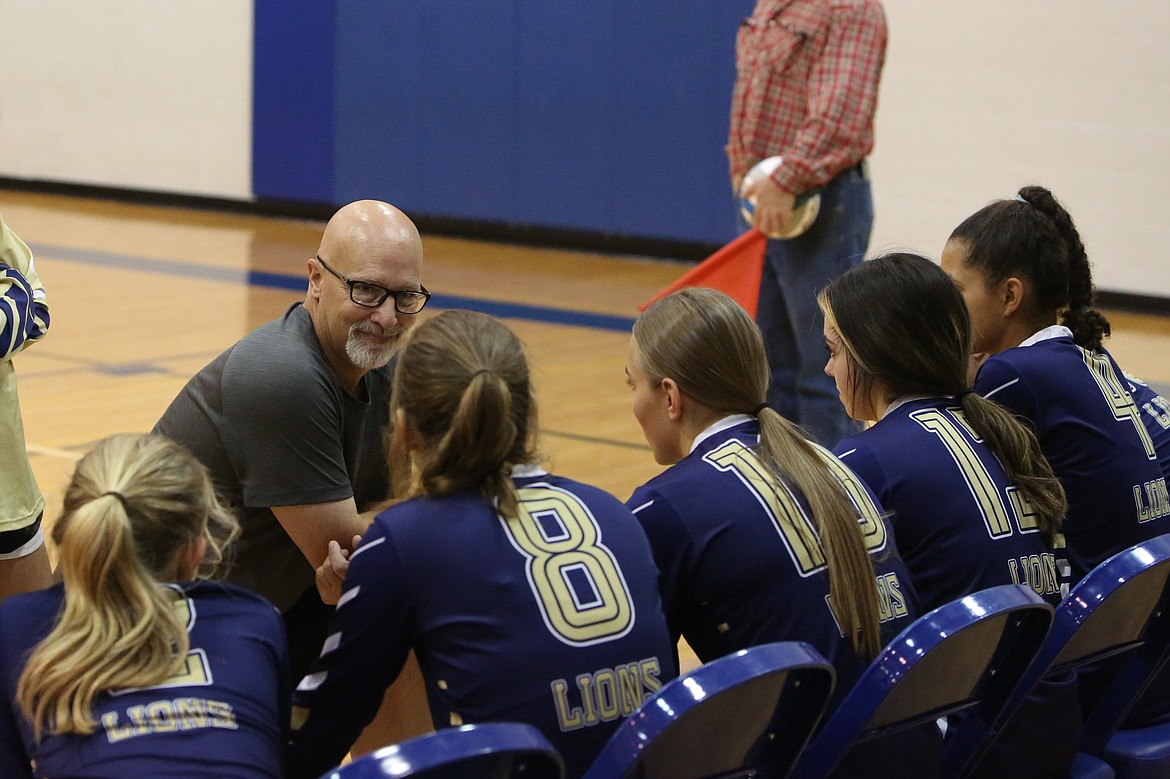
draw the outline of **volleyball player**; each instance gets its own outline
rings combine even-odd
[[[234,517],[219,504],[205,468],[183,447],[161,437],[122,435],[106,439],[80,461],[65,495],[63,515],[51,531],[59,552],[62,582],[45,590],[13,597],[0,604],[0,679],[6,704],[0,706],[0,776],[11,779],[23,777],[200,776],[277,779],[283,775],[282,759],[288,716],[287,651],[280,617],[274,607],[257,596],[228,585],[198,580],[219,562],[221,546],[239,530]]]
[[[943,250],[942,267],[955,280],[970,310],[975,332],[975,351],[985,358],[974,381],[974,390],[1030,422],[1050,463],[1065,489],[1070,508],[1062,528],[1072,585],[1106,558],[1135,544],[1170,531],[1170,499],[1157,445],[1165,436],[1154,437],[1118,365],[1101,344],[1110,329],[1107,319],[1094,309],[1091,270],[1083,244],[1069,214],[1046,188],[1031,185],[1020,189],[1015,199],[994,201],[964,220],[952,233]],[[1143,700],[1131,710],[1127,726],[1170,720],[1170,669],[1152,682]],[[1103,671],[1080,673],[1081,698],[1086,707],[1093,706],[1110,675]]]
[[[651,305],[635,322],[625,369],[633,395],[633,411],[658,463],[671,467],[635,491],[628,503],[646,529],[659,568],[667,623],[675,640],[681,635],[704,663],[740,649],[772,641],[807,641],[832,662],[837,672],[836,700],[843,696],[879,649],[918,615],[917,600],[882,511],[864,485],[828,451],[807,440],[794,425],[764,404],[770,375],[759,330],[742,308],[721,292],[694,288],[681,290]],[[890,739],[880,739],[845,757],[837,775],[898,776],[938,775],[938,763],[931,758],[938,734],[931,726]]]
[[[1029,422],[1067,495],[1069,510],[1062,528],[1072,585],[1107,557],[1145,539],[1170,531],[1170,501],[1155,445],[1118,365],[1100,343],[1109,330],[1107,319],[1094,309],[1090,263],[1071,217],[1046,188],[1031,185],[1020,190],[1016,199],[995,201],[966,219],[953,231],[942,253],[942,267],[956,282],[970,310],[974,331],[974,351],[984,359],[973,384],[976,392],[995,401]]]
[[[619,723],[676,673],[656,585],[657,574],[644,532],[621,502],[599,489],[549,474],[535,464],[536,417],[527,363],[519,339],[495,318],[466,311],[447,311],[416,327],[406,340],[396,371],[391,406],[395,424],[392,451],[406,447],[416,468],[416,495],[382,512],[349,559],[344,585],[321,658],[294,694],[294,727],[290,768],[292,777],[316,777],[338,762],[370,718],[413,647],[422,670],[435,727],[501,720],[527,722],[541,729],[564,756],[569,777],[581,775]]]
[[[825,372],[835,379],[844,406],[853,419],[877,423],[839,444],[834,451],[873,490],[881,504],[891,513],[899,550],[909,570],[924,609],[931,609],[983,588],[1012,583],[1027,585],[1056,606],[1062,595],[1052,547],[1067,508],[1064,492],[1030,431],[1003,408],[968,390],[971,327],[964,301],[951,279],[931,261],[915,254],[893,253],[864,263],[833,281],[818,296],[826,318],[825,339],[830,354]]]
[[[929,259],[909,253],[892,253],[861,264],[830,283],[819,295],[829,356],[825,372],[835,379],[843,404],[852,418],[875,423],[866,430],[839,443],[834,452],[871,488],[890,516],[897,543],[925,611],[983,589],[1006,584],[1023,584],[1056,606],[1063,595],[1052,548],[1067,508],[1064,492],[1031,431],[1000,406],[968,390],[971,335],[970,319],[962,297],[949,277]],[[994,776],[1009,773],[1032,776],[1068,775],[1081,725],[1073,674],[1039,685],[981,763],[977,776]]]

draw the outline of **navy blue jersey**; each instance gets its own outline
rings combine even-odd
[[[700,441],[688,456],[635,491],[628,502],[648,534],[661,575],[663,603],[673,637],[683,636],[699,658],[705,662],[747,647],[775,641],[798,640],[811,644],[835,666],[838,674],[836,696],[845,693],[868,663],[855,655],[828,603],[829,577],[819,543],[806,543],[810,512],[804,497],[787,485],[777,483],[754,455],[760,430],[755,418],[733,416]],[[862,483],[825,450],[823,455],[846,481],[856,501],[866,507],[861,515],[867,543],[876,565],[884,641],[890,640],[918,615],[918,604],[908,575],[896,552],[894,538],[877,504]]]
[[[644,532],[624,504],[601,490],[526,467],[513,476],[521,504],[518,518],[504,520],[481,496],[471,493],[408,500],[381,513],[354,553],[321,658],[295,692],[290,777],[316,777],[338,762],[373,715],[413,647],[419,660],[435,728],[492,721],[521,721],[538,727],[564,755],[569,776],[581,775],[622,719],[676,674],[656,584],[657,574]]]
[[[661,575],[660,584],[669,627],[675,640],[681,634],[703,662],[761,643],[792,640],[808,642],[833,664],[838,677],[830,710],[836,706],[869,663],[855,654],[829,604],[829,577],[805,498],[789,485],[778,483],[755,455],[760,428],[755,417],[733,415],[712,426],[699,437],[689,455],[635,491],[628,502],[647,531]],[[860,525],[874,564],[883,643],[888,642],[919,615],[918,601],[908,574],[897,553],[894,536],[874,498],[862,482],[826,450],[821,449],[826,467],[834,471],[858,508]],[[910,730],[866,742],[847,751],[833,776],[911,779],[937,775],[941,738],[933,722]]]
[[[971,427],[954,398],[913,399],[891,409],[885,417],[864,432],[840,442],[834,452],[870,487],[883,507],[889,512],[900,555],[909,571],[924,610],[930,610],[981,589],[1012,583],[1029,586],[1055,606],[1063,595],[1054,555],[1042,538],[1029,503],[1009,479],[998,459]]]
[[[80,779],[227,777],[234,779],[279,779],[283,774],[282,754],[289,716],[286,648],[282,622],[274,607],[257,596],[226,584],[203,582],[171,586],[176,607],[186,620],[191,643],[184,672],[158,686],[101,694],[96,700],[92,715],[98,724],[93,734],[42,735],[41,743],[34,743],[32,729],[14,701],[17,682],[29,653],[51,630],[65,599],[62,585],[8,599],[0,607],[0,679],[5,703],[0,704],[0,775],[6,779],[26,777],[72,777]]]
[[[1044,453],[1066,491],[1070,510],[1062,528],[1073,585],[1103,560],[1139,542],[1170,531],[1170,503],[1155,446],[1125,383],[1122,371],[1106,352],[1089,352],[1081,348],[1066,334],[1006,350],[988,359],[979,370],[974,390],[1008,408],[1033,427]]]
[[[1127,373],[1124,377],[1126,386],[1139,410],[1143,422],[1156,449],[1164,477],[1170,479],[1170,401],[1156,392],[1145,382]]]
[[[898,548],[925,611],[933,609],[976,591],[1004,584],[1027,585],[1055,607],[1064,593],[1055,558],[1040,533],[1030,504],[1008,477],[998,459],[972,429],[954,398],[912,399],[890,408],[882,419],[868,429],[839,443],[834,452],[869,486],[889,513]],[[1069,675],[1043,683],[1025,701],[1022,715],[1013,719],[981,765],[982,774],[1039,776],[1067,774],[1081,726],[1074,676]]]

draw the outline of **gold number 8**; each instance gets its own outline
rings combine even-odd
[[[578,497],[558,488],[542,485],[519,489],[519,515],[515,519],[501,520],[513,546],[527,558],[527,575],[546,625],[552,634],[564,643],[575,646],[587,646],[618,638],[629,632],[635,622],[631,596],[619,566],[609,549],[600,542],[596,520]]]

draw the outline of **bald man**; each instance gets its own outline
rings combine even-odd
[[[307,260],[308,288],[304,302],[295,304],[278,319],[254,330],[197,373],[176,397],[153,430],[185,445],[208,467],[221,498],[235,510],[242,529],[227,580],[268,597],[285,616],[294,679],[298,681],[321,649],[331,608],[323,603],[314,584],[314,569],[324,561],[330,540],[349,550],[355,535],[361,535],[391,494],[385,442],[394,354],[401,336],[410,328],[430,296],[421,283],[422,244],[415,226],[404,214],[384,202],[360,201],[342,207],[327,224],[316,256]]]

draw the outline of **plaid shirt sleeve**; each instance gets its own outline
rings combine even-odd
[[[873,124],[880,75],[884,60],[887,35],[885,16],[877,0],[759,0],[753,14],[742,24],[737,41],[737,79],[733,94],[728,153],[732,177],[741,176],[758,160],[779,154],[785,161],[772,177],[781,187],[796,194],[826,183],[839,172],[859,163],[873,148]]]

